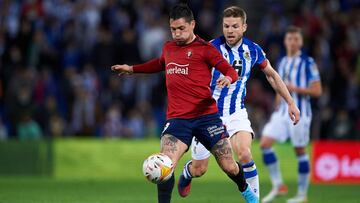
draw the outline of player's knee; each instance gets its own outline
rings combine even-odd
[[[195,169],[193,170],[191,175],[194,177],[199,177],[203,176],[206,172],[207,170],[207,166],[205,165],[198,165],[200,166],[196,166],[192,169]]]
[[[297,156],[301,156],[306,154],[306,151],[304,147],[295,147],[295,149],[294,149]]]
[[[260,145],[261,149],[267,149],[272,147],[272,141],[270,140],[266,137],[262,137],[260,141]]]
[[[244,147],[240,148],[237,154],[238,158],[238,160],[242,163],[247,163],[251,161],[252,159],[252,155],[250,149],[247,147]]]

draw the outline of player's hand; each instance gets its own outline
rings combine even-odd
[[[299,122],[300,118],[300,112],[298,108],[294,102],[293,102],[289,104],[288,107],[288,112],[290,117],[293,122],[294,126],[295,125]]]
[[[122,64],[124,65],[115,65],[111,66],[111,70],[118,73],[119,76],[125,74],[132,74],[133,72],[133,67],[126,64]]]
[[[231,82],[229,78],[227,77],[220,77],[218,80],[217,78],[216,85],[221,88],[226,87],[228,87],[229,88],[231,84]]]

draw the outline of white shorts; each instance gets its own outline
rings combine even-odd
[[[284,114],[279,111],[275,111],[271,116],[270,120],[264,127],[262,134],[264,136],[272,138],[280,142],[285,142],[290,137],[291,142],[294,147],[304,147],[308,144],[310,137],[310,133],[311,117],[304,117],[306,116],[301,117],[299,122],[294,126],[293,123],[288,115],[289,114]]]
[[[245,108],[234,113],[229,116],[223,117],[221,117],[223,123],[226,127],[228,133],[230,137],[240,131],[245,131],[250,132],[253,136],[254,134],[252,127],[251,129],[251,124],[248,118],[248,114]],[[194,136],[191,146],[192,158],[195,160],[203,160],[208,158],[211,154],[201,143],[197,141]]]

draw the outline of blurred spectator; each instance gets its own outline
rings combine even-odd
[[[8,131],[6,127],[1,118],[0,119],[0,141],[5,140],[8,138]]]
[[[273,102],[273,97],[270,92],[266,92],[266,91],[259,80],[255,79],[249,81],[249,85],[248,83],[249,88],[246,99],[245,104],[247,106],[249,117],[251,120],[252,124],[252,128],[253,128],[255,132],[261,132],[262,128],[266,122],[271,111],[272,111],[273,107],[272,100]]]
[[[283,34],[285,31],[289,23],[288,22],[285,16],[281,14],[282,12],[282,7],[278,4],[274,3],[270,8],[268,13],[262,18],[261,25],[260,25],[262,32],[260,32],[258,38],[259,38],[259,42],[263,45],[265,50],[271,50],[276,49],[277,51],[274,55],[273,52],[274,51],[268,52],[268,58],[270,54],[270,61],[274,61],[274,63],[279,56],[280,52],[279,50],[283,43]]]
[[[333,126],[333,136],[338,139],[347,139],[351,138],[352,125],[349,119],[350,119],[347,111],[341,110],[342,111],[338,112],[336,118],[334,119]]]
[[[203,4],[201,7],[202,8],[197,15],[197,21],[200,22],[197,27],[196,33],[204,39],[208,41],[215,38],[218,33],[214,32],[213,26],[216,25],[217,21],[218,21],[218,17],[215,12],[215,4],[214,0],[208,0],[207,1],[203,1],[202,0]]]
[[[103,27],[99,27],[97,31],[97,39],[94,45],[90,54],[92,59],[88,60],[93,64],[97,71],[100,76],[100,79],[105,82],[106,82],[109,77],[110,73],[110,71],[108,71],[109,67],[119,61],[122,61],[119,59],[121,55],[116,53],[118,48],[117,48],[116,44],[117,44],[113,39],[112,33],[110,31]],[[132,52],[128,53],[132,55]],[[125,47],[123,48],[127,48],[129,47]],[[129,51],[131,50],[126,50]]]
[[[41,138],[42,136],[42,131],[40,127],[36,121],[32,118],[30,113],[22,113],[21,120],[18,124],[17,127],[17,131],[18,135],[17,135],[20,140],[36,140]]]
[[[36,134],[50,136],[75,135],[101,135],[113,137],[141,138],[155,134],[160,135],[165,119],[166,94],[164,74],[116,77],[110,70],[110,65],[123,63],[134,64],[159,56],[166,40],[170,40],[168,10],[177,0],[136,0],[132,1],[100,0],[75,1],[71,0],[26,0],[20,1],[0,0],[0,112],[7,127],[0,127],[0,134],[6,134],[11,137],[25,133],[16,131],[26,128],[31,137]],[[242,1],[242,5],[248,12],[248,31],[244,36],[259,42],[276,68],[276,61],[283,53],[283,33],[288,25],[293,24],[303,27],[306,51],[315,59],[321,74],[324,94],[319,100],[314,100],[315,105],[313,124],[313,138],[360,139],[360,37],[360,14],[358,1],[342,1],[338,0],[324,1],[278,1],[268,0],[260,3],[254,2]],[[255,69],[253,79],[249,81],[246,102],[254,130],[259,132],[273,107],[274,95],[263,74]],[[224,1],[213,0],[209,1],[189,1],[194,11],[197,34],[208,40],[222,32],[221,12],[224,6],[238,2],[230,0]]]
[[[32,92],[34,87],[35,77],[35,72],[30,69],[16,69],[12,78],[8,85],[6,92],[5,106],[6,112],[11,123],[12,127],[9,133],[15,134],[15,129],[18,123],[20,122],[22,115],[27,113],[32,114],[35,109],[35,104],[33,99]]]
[[[130,110],[128,114],[128,118],[125,122],[125,131],[124,133],[125,137],[130,138],[144,138],[145,134],[145,128],[144,121],[138,109],[134,108],[135,109]]]
[[[55,113],[51,115],[49,119],[49,130],[48,134],[52,137],[60,137],[68,134],[67,129],[66,131],[67,126],[65,121],[64,120],[59,114]]]
[[[98,95],[98,79],[94,69],[91,64],[86,64],[82,73],[76,75],[73,79],[72,84],[75,91],[75,97],[74,104],[72,110],[72,127],[73,133],[78,134],[84,134],[86,135],[95,133],[94,132],[96,117],[95,116],[96,110],[96,103],[97,103],[96,99]]]
[[[61,118],[58,112],[58,106],[57,101],[54,96],[47,96],[44,103],[37,107],[36,119],[43,130],[45,136],[46,135],[53,135],[53,121],[60,122]],[[66,131],[62,130],[64,134],[65,132]],[[54,119],[56,120],[51,120]]]
[[[141,61],[140,56],[140,52],[139,47],[137,44],[137,36],[135,31],[131,29],[126,29],[122,32],[122,36],[120,40],[119,38],[119,44],[118,51],[119,61],[122,63],[134,64],[140,61]]]
[[[111,106],[106,113],[105,118],[105,120],[103,128],[104,132],[103,133],[105,137],[115,138],[116,137],[120,137],[124,135],[123,128],[121,109],[119,106],[115,104]]]

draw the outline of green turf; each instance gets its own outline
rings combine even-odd
[[[143,159],[150,154],[158,151],[160,143],[156,140],[127,141],[121,140],[71,140],[58,140],[55,144],[55,170],[53,178],[20,177],[0,177],[0,203],[101,203],[124,203],[137,202],[142,203],[156,202],[156,189],[155,185],[146,181],[142,176],[141,167]],[[194,180],[192,192],[188,198],[183,199],[179,197],[175,189],[173,195],[173,202],[193,203],[244,202],[238,193],[235,186],[218,168],[211,159],[209,172],[202,178]],[[360,203],[359,193],[360,189],[359,185],[310,185],[309,202],[316,202],[335,203],[339,202],[352,203]],[[284,178],[290,189],[289,197],[296,192],[296,161],[290,146],[286,144],[276,147],[281,163]],[[257,143],[255,143],[253,149],[261,180],[261,192],[263,196],[270,188],[269,180],[263,167]],[[180,162],[180,167],[189,157],[189,153]],[[275,202],[285,202],[285,198],[279,198]],[[175,174],[179,175],[179,167]]]

